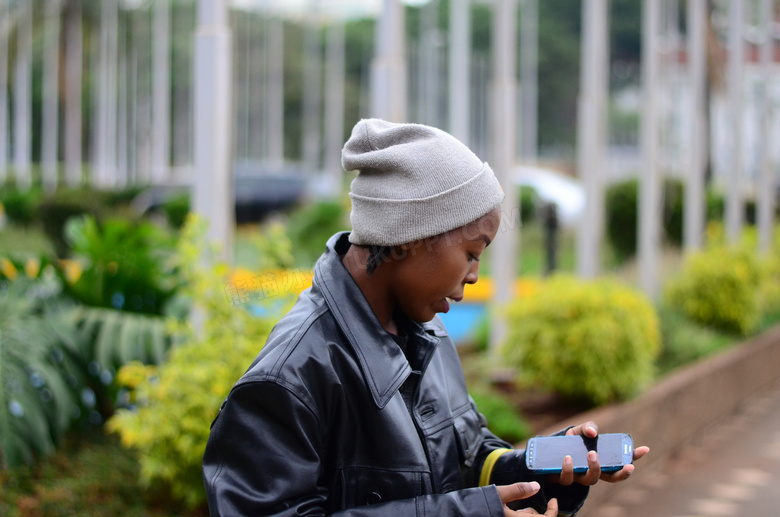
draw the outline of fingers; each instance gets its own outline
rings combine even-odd
[[[635,465],[627,465],[620,470],[616,472],[602,473],[600,479],[606,482],[614,483],[624,481],[632,474],[635,469]]]
[[[568,455],[564,457],[562,469],[558,482],[563,486],[567,486],[571,485],[574,481],[574,473],[573,460],[571,456]]]
[[[575,478],[577,482],[583,485],[593,485],[598,482],[602,474],[597,452],[595,451],[589,451],[587,456],[588,468],[587,472]]]
[[[532,496],[538,492],[540,488],[539,482],[534,481],[532,482],[520,482],[509,485],[501,485],[497,487],[500,499],[505,504],[512,501],[525,499]]]
[[[568,486],[575,482],[584,485],[594,485],[601,478],[602,474],[597,452],[595,451],[590,451],[587,456],[588,469],[585,473],[578,474],[574,472],[573,463],[571,456],[564,457],[562,469],[558,482],[564,486]]]
[[[574,427],[566,431],[566,435],[570,436],[573,435],[580,435],[584,436],[588,438],[595,438],[598,434],[598,427],[593,421],[589,421]]]
[[[627,465],[617,472],[609,473],[602,473],[601,480],[612,483],[624,481],[632,474],[636,467],[632,464],[631,465]],[[645,446],[635,448],[633,457],[634,461],[640,459],[649,452],[649,447]]]
[[[635,447],[633,454],[633,460],[635,461],[641,458],[650,451],[649,447],[645,446],[641,446],[636,448]]]

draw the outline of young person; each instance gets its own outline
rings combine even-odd
[[[588,473],[576,474],[567,460],[559,477],[535,477],[525,468],[524,453],[494,436],[468,394],[457,352],[438,316],[463,297],[464,286],[478,281],[478,263],[485,248],[499,235],[500,207],[504,194],[490,167],[449,134],[429,126],[361,119],[341,153],[345,170],[358,170],[350,190],[352,231],[333,235],[315,267],[313,283],[271,333],[260,354],[228,396],[212,426],[202,468],[212,516],[337,516],[352,517],[572,515],[582,506],[590,486],[599,480],[622,481],[635,469],[632,464],[615,473],[601,474],[597,455],[591,454]],[[599,430],[590,422],[561,432],[595,437]],[[635,460],[648,451],[639,446]]]

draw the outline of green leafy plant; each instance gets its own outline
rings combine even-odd
[[[166,326],[166,320],[160,316],[121,312],[117,310],[79,306],[69,311],[68,316],[79,334],[80,355],[90,362],[95,362],[102,370],[114,371],[123,365],[134,361],[150,364],[160,364],[164,361],[171,342]]]
[[[327,239],[336,232],[349,229],[346,219],[346,210],[341,202],[331,201],[323,201],[302,206],[291,214],[287,224],[288,234],[293,247],[293,252],[299,265],[306,267],[310,267],[324,251]]]
[[[84,188],[76,189],[62,189],[47,197],[40,204],[38,209],[40,221],[44,231],[54,246],[57,256],[64,258],[69,256],[70,249],[64,234],[65,223],[72,217],[87,214],[99,219],[105,216],[107,211],[104,192]]]
[[[475,402],[479,411],[484,415],[491,431],[504,440],[510,443],[517,443],[531,436],[531,427],[508,397],[496,391],[484,388],[470,389],[470,394]]]
[[[184,227],[178,248],[178,257],[186,283],[186,291],[195,304],[197,327],[190,321],[176,325],[175,332],[181,339],[181,344],[173,348],[167,361],[158,367],[130,363],[118,371],[118,380],[132,391],[135,408],[119,411],[108,423],[109,429],[120,434],[122,443],[137,450],[140,456],[141,480],[147,485],[168,486],[173,496],[192,509],[205,503],[201,471],[202,457],[208,437],[210,424],[235,381],[241,376],[262,347],[279,313],[275,307],[278,299],[262,299],[259,303],[268,303],[269,313],[275,316],[256,317],[244,306],[234,306],[226,300],[225,289],[228,270],[224,264],[204,264],[204,255],[203,225],[191,214]]]
[[[25,278],[0,282],[0,468],[33,462],[36,456],[49,454],[70,425],[81,413],[80,390],[83,386],[83,366],[78,359],[77,338],[57,304],[58,284],[52,273],[46,280],[31,281]]]
[[[176,277],[171,269],[169,258],[174,250],[173,238],[151,223],[113,219],[99,225],[95,218],[90,216],[83,216],[70,219],[66,226],[66,237],[73,250],[86,264],[78,280],[72,284],[67,284],[69,293],[80,302],[91,306],[112,308],[125,311],[155,314],[162,314],[167,300],[174,294],[177,287]]]
[[[503,355],[510,365],[516,367],[527,380],[536,383],[569,399],[594,404],[600,404],[633,396],[651,381],[654,375],[654,360],[660,350],[660,335],[658,319],[652,306],[647,299],[637,292],[612,280],[604,279],[586,281],[563,275],[552,277],[543,283],[535,295],[512,302],[507,310],[509,331],[502,348]]]
[[[752,251],[738,247],[716,246],[688,256],[679,275],[668,283],[665,295],[670,305],[681,311],[692,320],[730,333],[747,334],[754,328],[761,314],[759,287],[761,283],[762,275],[760,264]]]

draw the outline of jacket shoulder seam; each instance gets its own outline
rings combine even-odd
[[[280,376],[268,373],[264,373],[259,375],[246,378],[237,384],[234,389],[239,389],[254,384],[270,384],[275,385],[288,392],[299,401],[312,415],[317,421],[320,426],[321,422],[318,414],[314,409],[314,401],[306,394],[297,389],[298,387]]]
[[[301,341],[303,337],[310,328],[314,322],[318,320],[328,309],[326,304],[320,305],[308,315],[297,331],[284,346],[284,351],[276,360],[271,370],[274,374],[278,373],[292,352]]]

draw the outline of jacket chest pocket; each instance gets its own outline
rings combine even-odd
[[[336,493],[340,495],[341,501],[334,509],[345,509],[395,500],[411,498],[430,493],[430,478],[429,473],[418,471],[391,470],[372,467],[347,467],[340,470],[340,486]]]
[[[455,418],[454,423],[455,431],[460,457],[461,464],[467,468],[472,468],[476,455],[482,441],[480,416],[469,405],[467,409]]]

